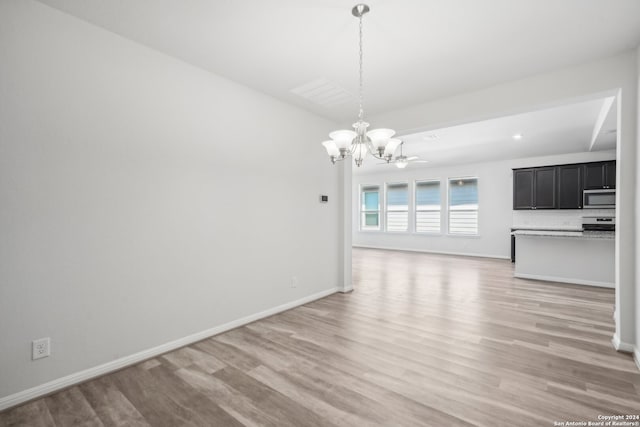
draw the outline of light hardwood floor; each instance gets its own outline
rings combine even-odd
[[[214,426],[258,425],[275,426],[445,426],[450,425],[519,426],[552,426],[554,421],[596,421],[598,415],[640,414],[640,373],[629,355],[615,352],[611,345],[614,292],[608,289],[515,279],[510,261],[376,250],[354,249],[354,293],[337,294],[217,336],[151,360],[1,413],[0,425],[57,426],[93,425],[100,426]]]

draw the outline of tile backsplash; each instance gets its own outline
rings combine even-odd
[[[512,228],[532,228],[555,229],[582,229],[582,217],[588,216],[615,217],[615,209],[580,209],[576,210],[513,210]]]

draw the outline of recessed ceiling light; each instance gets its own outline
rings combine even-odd
[[[519,133],[517,133],[512,136],[514,140],[521,140],[523,137],[523,135]]]

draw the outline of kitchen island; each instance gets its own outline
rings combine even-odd
[[[611,231],[564,231],[542,230],[517,230],[513,232],[517,243],[517,254],[514,277],[614,288],[615,284],[615,233]]]

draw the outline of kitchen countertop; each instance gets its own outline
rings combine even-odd
[[[558,237],[573,237],[578,238],[601,239],[615,239],[615,232],[611,231],[593,231],[571,230],[528,229],[515,229],[513,232],[514,235],[519,236],[523,235],[526,236],[535,236]]]
[[[552,227],[546,226],[548,227],[542,226],[512,226],[511,231],[522,230],[526,230],[549,231],[576,231],[583,232],[582,227]]]

